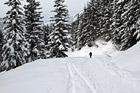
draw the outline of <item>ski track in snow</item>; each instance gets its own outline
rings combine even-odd
[[[110,58],[109,60],[108,57],[102,56],[97,56],[97,57],[90,59],[85,60],[87,61],[80,62],[76,61],[76,60],[72,62],[67,63],[67,67],[69,72],[69,83],[70,83],[68,87],[69,87],[69,93],[140,93],[140,90],[138,86],[132,79],[132,77],[128,76],[132,73],[124,73],[125,71],[119,69],[109,62]],[[123,77],[126,75],[127,78]],[[122,71],[123,75],[121,75],[121,73]],[[79,65],[82,64],[84,65]],[[89,66],[91,67],[88,67]]]
[[[110,63],[111,59],[107,56],[100,56],[102,55],[95,56],[94,54],[93,58],[81,57],[53,59],[47,60],[39,60],[36,62],[28,64],[24,66],[5,73],[1,73],[0,76],[0,93],[140,93],[140,76],[135,74],[116,67],[111,61]],[[28,69],[31,68],[33,69]]]
[[[79,72],[77,68],[74,64],[74,62],[69,62],[68,64],[67,62],[67,66],[69,73],[69,82],[67,82],[71,84],[69,86],[67,86],[71,89],[67,92],[72,93],[96,93],[95,88],[94,90],[94,86],[92,86],[88,80]]]
[[[109,61],[111,61],[111,57],[107,56],[104,56],[100,57],[100,59],[102,61],[99,61],[97,60],[99,64],[103,66],[103,67],[113,75],[117,77],[130,84],[134,87],[136,87],[134,88],[140,90],[140,83],[136,81],[140,81],[140,75],[139,75],[135,73],[130,72],[122,69],[120,69],[112,63]]]

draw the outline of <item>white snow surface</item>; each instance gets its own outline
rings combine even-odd
[[[140,55],[140,47],[139,49],[140,43],[137,44],[133,47],[126,51],[122,52],[118,52],[113,46],[111,42],[106,42],[102,40],[98,40],[95,42],[99,47],[94,46],[90,48],[86,46],[79,51],[72,52],[66,53],[70,56],[68,58],[64,58],[44,59],[36,60],[35,62],[29,63],[15,69],[5,72],[0,73],[0,93],[140,93],[140,69],[139,67],[140,63],[138,62]],[[89,58],[88,52],[92,52],[93,54],[92,58]]]
[[[112,60],[113,58],[112,62],[114,63],[120,68],[133,72],[140,74],[140,59],[139,61],[140,55],[140,42],[139,42],[131,48],[126,51],[116,53],[113,57]]]

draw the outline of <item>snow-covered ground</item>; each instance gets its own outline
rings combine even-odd
[[[140,55],[139,49],[140,44],[140,43],[139,43],[130,49],[124,52],[119,52],[115,49],[111,43],[112,42],[107,42],[100,40],[99,40],[95,43],[100,46],[99,47],[95,47],[89,48],[87,46],[82,49],[83,50],[72,52],[67,53],[71,57],[65,58],[51,59],[47,59],[45,60],[41,59],[31,63],[26,64],[22,66],[7,72],[0,73],[0,93],[140,93],[140,69],[139,67],[140,63],[138,62]],[[93,57],[89,58],[88,52],[93,52]]]
[[[113,58],[112,62],[113,62],[119,67],[126,70],[134,72],[140,74],[140,59],[139,61],[140,57],[140,42],[139,42],[131,48],[126,51],[116,53],[113,57],[112,60]]]

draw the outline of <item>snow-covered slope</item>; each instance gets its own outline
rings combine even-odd
[[[114,57],[113,55],[112,62],[113,62],[119,67],[126,70],[135,72],[140,74],[140,42],[139,42],[131,48],[126,51],[121,52],[117,53]]]
[[[140,74],[134,72],[139,72],[139,69],[134,70],[137,65],[139,65],[138,60],[140,55],[138,51],[139,51],[139,47],[140,43],[139,43],[132,48],[127,51],[120,53],[112,53],[116,51],[116,49],[112,46],[111,42],[105,42],[101,40],[97,40],[96,44],[100,46],[97,48],[95,47],[91,48],[85,47],[81,50],[73,53],[67,53],[72,57],[66,58],[51,59],[41,60],[41,59],[31,63],[26,64],[22,66],[7,72],[0,73],[0,93],[140,93]],[[94,55],[93,55],[92,59],[88,57],[88,51],[92,51]],[[126,71],[130,69],[131,68],[133,68],[134,73],[130,71]],[[107,54],[113,54],[112,57]],[[129,60],[133,60],[135,58],[134,62]],[[129,61],[127,65],[126,61]],[[129,56],[128,60],[125,58],[128,58]],[[134,56],[132,55],[135,54]]]
[[[34,62],[26,64],[25,65],[10,71],[9,71],[5,73],[0,73],[0,93],[67,93],[67,78],[68,74],[67,67],[65,65],[65,58],[64,60],[60,59],[52,59],[48,60],[38,60]]]

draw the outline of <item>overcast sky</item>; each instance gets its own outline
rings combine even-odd
[[[71,18],[74,14],[75,14],[79,13],[84,7],[84,6],[88,3],[86,2],[90,0],[65,0],[65,5],[67,5],[69,10],[69,14]],[[50,12],[53,8],[54,2],[54,0],[38,0],[36,1],[40,1],[43,13],[42,16],[43,14],[44,18],[43,21],[47,23],[47,21],[48,23],[50,19],[48,18],[52,16],[52,13]],[[7,5],[4,5],[4,1],[5,2],[9,0],[0,0],[0,18],[4,17],[8,9]],[[24,4],[25,0],[21,0],[24,5],[25,3]]]

